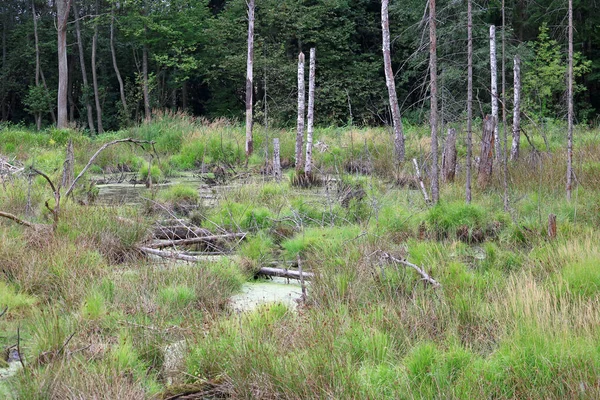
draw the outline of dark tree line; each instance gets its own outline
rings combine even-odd
[[[71,0],[66,27],[66,120],[91,130],[116,129],[150,117],[151,110],[178,110],[209,117],[233,117],[242,120],[245,111],[248,14],[246,0],[121,0]],[[254,121],[264,122],[264,80],[268,81],[268,116],[272,125],[293,125],[297,115],[297,54],[317,46],[319,55],[316,83],[316,124],[375,124],[392,123],[382,53],[381,3],[364,0],[256,0],[254,36]],[[2,60],[0,67],[0,120],[46,125],[64,117],[57,108],[59,59],[57,36],[58,5],[66,1],[8,0],[0,2]],[[567,56],[567,2],[563,0],[506,0],[506,58],[520,54],[523,92],[522,109],[533,118],[565,118],[567,114],[566,90]],[[402,118],[415,124],[429,121],[429,45],[426,0],[392,1],[389,6],[391,60]],[[440,112],[438,124],[465,118],[467,99],[467,1],[437,1],[437,87]],[[600,14],[591,2],[580,0],[573,3],[574,45],[574,95],[576,122],[592,121],[600,110]],[[473,116],[481,117],[488,112],[490,95],[488,34],[490,25],[502,26],[501,1],[472,1],[473,73]],[[508,99],[512,97],[512,61],[506,64]]]

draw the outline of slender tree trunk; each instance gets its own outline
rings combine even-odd
[[[499,121],[498,95],[497,80],[497,68],[496,45],[496,27],[493,25],[490,26],[490,34],[489,38],[490,44],[490,59],[491,81],[491,95],[492,117],[496,120],[494,135],[495,149],[495,155],[496,159],[500,160],[501,150],[500,145],[501,143],[499,139],[499,127],[497,122]]]
[[[295,158],[296,170],[301,172],[303,164],[302,155],[304,135],[305,101],[305,91],[304,68],[305,56],[301,51],[298,57],[298,97],[297,130],[296,145]]]
[[[128,119],[129,117],[127,106],[127,103],[125,95],[123,80],[121,76],[120,71],[118,67],[115,47],[114,40],[114,5],[111,11],[110,39],[110,44],[112,60],[113,67],[119,84],[119,88],[121,101],[125,117],[126,115]]]
[[[397,98],[394,76],[391,64],[390,39],[388,10],[389,0],[382,0],[381,14],[382,26],[384,68],[391,112],[394,132],[394,146],[396,162],[400,163],[404,161],[405,153],[404,137],[400,111]]]
[[[467,149],[466,172],[466,203],[469,204],[472,199],[471,187],[472,173],[472,116],[473,90],[472,86],[473,82],[473,70],[472,66],[473,58],[472,22],[472,4],[471,0],[467,0],[468,26],[467,25],[468,43],[468,71],[467,94]]]
[[[8,12],[4,17],[3,23],[2,38],[2,71],[5,72],[7,67],[7,55],[6,34],[8,22]],[[6,120],[8,116],[6,105],[6,93],[4,89],[6,84],[5,82],[2,82],[2,97],[0,100],[0,108],[1,116],[2,120]]]
[[[312,172],[312,158],[313,136],[314,104],[315,86],[316,52],[315,48],[310,48],[309,85],[308,103],[307,118],[307,140],[306,149],[305,172],[309,176]]]
[[[40,87],[40,57],[39,40],[37,28],[37,17],[35,9],[35,2],[36,1],[32,0],[32,8],[34,31],[34,35],[36,58],[36,62],[35,83],[36,87]],[[41,130],[42,117],[40,112],[35,114],[36,124],[37,131]]]
[[[431,96],[430,103],[431,146],[432,164],[432,201],[434,205],[439,202],[439,183],[438,160],[438,141],[437,137],[438,117],[437,78],[437,50],[436,21],[435,0],[430,0],[429,3],[430,12],[429,21],[430,47],[430,57],[429,61],[430,77],[430,92]]]
[[[487,186],[491,178],[493,167],[493,153],[495,137],[494,136],[494,129],[497,122],[493,116],[487,115],[484,120],[483,125],[483,131],[481,145],[480,159],[478,173],[478,184],[481,189],[485,189]]]
[[[508,183],[508,159],[507,136],[507,131],[506,129],[507,123],[506,104],[507,106],[506,97],[506,55],[505,46],[506,40],[505,33],[506,29],[505,8],[505,0],[502,0],[502,111],[503,133],[503,149],[502,153],[503,171],[503,192],[504,211],[509,212]],[[496,132],[499,130],[496,126]]]
[[[151,121],[151,115],[149,93],[148,70],[148,52],[146,44],[144,44],[143,49],[142,65],[143,83],[142,82],[143,88],[143,93],[144,109],[145,121]]]
[[[520,58],[518,54],[514,58],[514,90],[513,113],[513,131],[511,151],[511,160],[516,160],[519,158],[520,136],[520,94],[521,90],[520,69]]]
[[[253,134],[252,130],[253,126],[253,67],[254,45],[254,18],[255,4],[254,0],[248,0],[248,28],[247,51],[246,91],[246,157],[248,158],[253,152]]]
[[[74,75],[73,60],[72,55],[68,55],[68,68],[69,72],[68,77],[68,92],[69,114],[69,121],[75,121],[75,104],[74,100],[73,91],[74,83],[73,85]]]
[[[57,14],[57,37],[58,59],[58,91],[57,106],[58,110],[57,127],[63,129],[68,127],[67,93],[68,87],[67,35],[67,23],[71,4],[71,0],[56,0]]]
[[[567,156],[567,173],[566,192],[567,200],[570,201],[572,196],[573,164],[573,122],[574,116],[573,93],[573,24],[573,4],[572,0],[568,0],[568,83],[567,96],[568,108],[568,133]]]
[[[280,147],[279,138],[274,138],[273,141],[273,173],[275,178],[277,182],[280,182],[282,173],[281,172],[280,151]]]
[[[445,182],[453,182],[455,177],[456,164],[457,160],[456,139],[456,130],[453,128],[449,128],[444,146],[442,158],[442,176]]]
[[[92,70],[92,75],[94,95],[97,115],[97,130],[98,134],[102,134],[104,132],[103,128],[102,119],[102,112],[100,100],[98,84],[97,79],[96,56],[98,35],[98,22],[96,21],[94,25],[94,32],[92,44],[91,66]],[[96,14],[99,15],[99,5],[98,0],[96,0]]]
[[[73,8],[75,19],[75,25],[78,47],[80,66],[82,74],[83,87],[84,95],[84,99],[87,113],[88,127],[93,134],[95,131],[93,116],[92,106],[89,100],[89,86],[86,69],[84,53],[84,48],[83,44],[79,19],[79,14],[76,2],[73,3]]]

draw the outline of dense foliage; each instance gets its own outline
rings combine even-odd
[[[155,109],[183,109],[195,115],[239,117],[244,109],[246,46],[246,2],[242,0],[149,0],[101,1],[77,0],[77,14],[71,9],[68,37],[70,120],[85,127],[87,102],[93,103],[92,87],[83,85],[74,20],[79,17],[87,73],[91,81],[91,49],[94,26],[98,24],[97,72],[105,129],[115,129],[140,120],[144,113],[141,79],[142,48],[148,49],[151,107]],[[317,47],[317,68],[316,117],[319,124],[381,124],[389,120],[381,48],[380,3],[363,0],[261,0],[256,3],[255,54],[255,119],[262,124],[267,116],[270,124],[292,125],[295,115],[297,52]],[[2,61],[0,72],[0,116],[3,121],[33,123],[35,113],[43,112],[44,125],[52,123],[46,96],[55,92],[57,85],[55,10],[49,2],[35,1],[42,77],[47,89],[36,88],[34,29],[31,1],[11,0],[0,3]],[[537,1],[507,0],[507,83],[512,84],[512,56],[518,52],[524,61],[525,112],[537,118],[564,118],[566,2],[554,0]],[[404,117],[414,122],[427,120],[427,13],[425,1],[408,0],[392,2],[390,13],[393,64],[400,103]],[[441,103],[445,121],[464,118],[466,94],[466,2],[438,1],[438,47]],[[578,53],[576,112],[580,122],[592,121],[600,110],[600,32],[597,28],[600,15],[589,1],[574,1],[575,49]],[[474,66],[476,111],[485,114],[489,96],[488,28],[491,23],[500,26],[500,1],[479,1],[474,3]],[[114,41],[117,63],[124,80],[128,111],[123,110],[110,50],[110,22],[114,22]]]

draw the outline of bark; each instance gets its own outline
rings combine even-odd
[[[511,157],[510,155],[511,160],[516,160],[519,158],[520,136],[520,97],[521,91],[520,68],[520,58],[518,54],[514,58],[514,89],[513,112],[513,129],[512,136]]]
[[[67,23],[71,4],[71,0],[56,0],[57,14],[57,26],[58,70],[58,76],[57,121],[57,128],[63,129],[68,127],[67,93],[68,87],[68,72],[67,49]]]
[[[413,162],[415,169],[416,173],[424,199],[426,204],[429,205],[430,201],[420,172],[418,165],[417,160],[413,158]]]
[[[438,117],[437,75],[437,49],[435,0],[430,0],[429,4],[430,12],[429,18],[430,50],[429,66],[430,72],[430,92],[431,96],[430,103],[431,146],[432,164],[432,201],[435,205],[439,200],[439,183],[438,160],[438,144],[437,139]]]
[[[568,74],[567,91],[568,113],[568,133],[567,156],[567,165],[566,192],[567,200],[570,201],[572,196],[573,174],[573,120],[574,116],[573,93],[573,5],[572,0],[568,0]]]
[[[35,225],[30,222],[23,220],[16,216],[12,214],[5,212],[0,211],[0,217],[3,217],[9,219],[18,224],[29,227],[34,227]]]
[[[505,45],[506,41],[505,34],[506,29],[505,8],[505,0],[502,0],[502,111],[503,133],[503,147],[502,154],[503,176],[503,195],[504,211],[509,212],[508,185],[508,160],[507,137],[507,133],[506,128],[507,124],[506,105],[507,105],[506,98],[506,56]],[[496,132],[498,129],[496,126]]]
[[[98,134],[102,134],[104,132],[103,128],[102,119],[102,110],[101,108],[99,92],[97,80],[96,55],[97,48],[98,32],[98,25],[97,20],[94,25],[94,33],[92,43],[91,65],[92,71],[92,75],[94,95],[97,117],[97,130]],[[96,14],[99,15],[99,5],[98,0],[96,0]]]
[[[69,121],[75,121],[75,105],[73,93],[74,91],[74,66],[73,59],[72,55],[68,55],[68,68],[69,72],[68,77],[68,92],[69,114]]]
[[[456,164],[457,160],[456,139],[456,130],[453,128],[449,128],[444,147],[442,158],[442,175],[445,182],[453,182],[455,177]]]
[[[275,178],[279,183],[281,180],[282,172],[281,172],[280,149],[280,147],[279,138],[274,138],[273,141],[273,151],[274,149],[273,158],[273,173]]]
[[[92,106],[89,100],[89,89],[88,91],[89,86],[86,69],[84,52],[84,48],[81,36],[81,32],[79,18],[79,13],[77,7],[76,2],[73,3],[73,8],[75,19],[75,24],[78,48],[79,55],[80,67],[82,73],[82,77],[84,92],[84,99],[87,113],[88,127],[93,134],[95,131],[93,116]]]
[[[112,60],[113,68],[115,72],[119,85],[119,89],[120,93],[121,101],[125,116],[129,117],[126,100],[123,80],[121,76],[120,71],[118,67],[115,47],[114,42],[114,6],[111,12],[110,39],[110,44]]]
[[[312,158],[313,136],[314,108],[315,82],[315,71],[316,53],[315,48],[310,48],[310,55],[309,78],[308,108],[307,113],[307,140],[306,149],[305,172],[308,175],[312,173]]]
[[[246,157],[248,158],[253,152],[253,68],[254,46],[254,23],[255,19],[254,14],[255,8],[255,4],[254,0],[248,0],[248,28],[247,51],[246,91]]]
[[[490,181],[492,172],[493,164],[494,135],[494,131],[496,122],[493,116],[487,115],[484,120],[483,124],[483,128],[478,177],[478,186],[483,189],[486,188]]]
[[[492,116],[495,121],[499,121],[498,97],[497,78],[497,68],[496,45],[496,27],[491,24],[489,37],[490,47],[490,59],[491,81],[491,96]],[[499,161],[501,151],[500,151],[499,128],[497,123],[494,129],[495,156]]]
[[[61,187],[69,188],[72,183],[74,179],[74,166],[75,162],[74,157],[74,152],[72,140],[70,138],[67,147],[65,161],[63,165],[63,173],[62,178]]]
[[[302,156],[304,133],[305,98],[304,64],[305,60],[304,54],[301,51],[298,57],[298,103],[297,126],[296,148],[295,155],[296,170],[301,172],[303,164]]]
[[[391,64],[390,42],[389,23],[388,10],[389,0],[382,0],[381,16],[382,24],[383,50],[384,64],[384,68],[386,79],[386,83],[391,111],[394,134],[394,146],[396,162],[400,163],[404,161],[405,153],[404,137],[400,111],[396,92],[394,76]]]
[[[186,245],[202,243],[212,243],[218,240],[227,239],[242,239],[246,237],[247,233],[229,233],[231,234],[217,235],[213,235],[182,239],[164,240],[158,240],[150,243],[148,247],[153,248],[163,248],[177,246],[182,245]]]
[[[548,227],[547,231],[548,237],[552,239],[556,237],[557,231],[556,219],[556,215],[552,214],[548,214]]]
[[[150,104],[149,93],[148,70],[148,49],[145,43],[143,47],[142,65],[143,83],[142,81],[143,89],[144,112],[145,120],[150,122],[151,116]]]
[[[39,40],[37,28],[37,18],[35,8],[35,2],[36,1],[32,0],[32,8],[34,31],[35,48],[36,56],[36,62],[35,83],[36,87],[40,87],[40,70],[41,66],[40,61],[40,57]],[[38,131],[41,130],[41,113],[38,112],[35,117],[36,121],[36,127]]]
[[[471,0],[467,0],[468,26],[467,25],[468,34],[468,70],[467,93],[467,141],[466,178],[466,186],[465,190],[466,202],[468,205],[472,199],[471,187],[472,173],[472,118],[473,96],[473,66],[472,68],[473,60],[472,19],[472,4]]]

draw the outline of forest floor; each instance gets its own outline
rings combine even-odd
[[[243,128],[222,120],[209,123],[177,115],[162,115],[150,124],[93,138],[78,132],[50,130],[39,133],[13,126],[0,129],[0,158],[15,168],[0,175],[0,211],[33,223],[29,228],[0,217],[0,315],[0,349],[0,398],[30,399],[353,398],[528,398],[600,398],[600,130],[576,127],[575,170],[577,182],[571,202],[565,199],[566,129],[560,124],[548,125],[543,132],[528,126],[531,143],[524,142],[520,160],[509,163],[509,210],[504,212],[501,168],[496,166],[489,187],[479,188],[474,179],[472,204],[465,204],[464,141],[459,130],[459,165],[455,182],[442,184],[439,205],[428,206],[416,184],[412,162],[394,166],[390,132],[384,129],[332,128],[315,130],[315,165],[320,181],[312,188],[295,187],[293,169],[286,170],[280,183],[274,180],[264,159],[264,144],[279,136],[284,167],[293,160],[295,132],[256,128],[255,155],[245,162]],[[76,190],[73,201],[62,199],[58,222],[52,230],[54,196],[45,178],[30,172],[29,165],[60,182],[68,139],[74,140],[76,175],[104,142],[127,137],[156,141],[154,149],[119,143],[102,152]],[[200,258],[194,263],[148,256],[142,248],[158,246],[157,226],[173,225],[218,238],[188,246],[168,246],[159,250]],[[407,126],[407,160],[417,159],[426,181],[431,161],[427,127]],[[275,266],[296,271],[298,260],[304,270],[306,297],[299,281],[261,276],[259,268]],[[440,285],[428,284],[406,261],[419,267]],[[556,214],[557,236],[548,234],[548,215]],[[280,299],[263,304],[255,298]],[[153,185],[145,186],[149,168]]]

